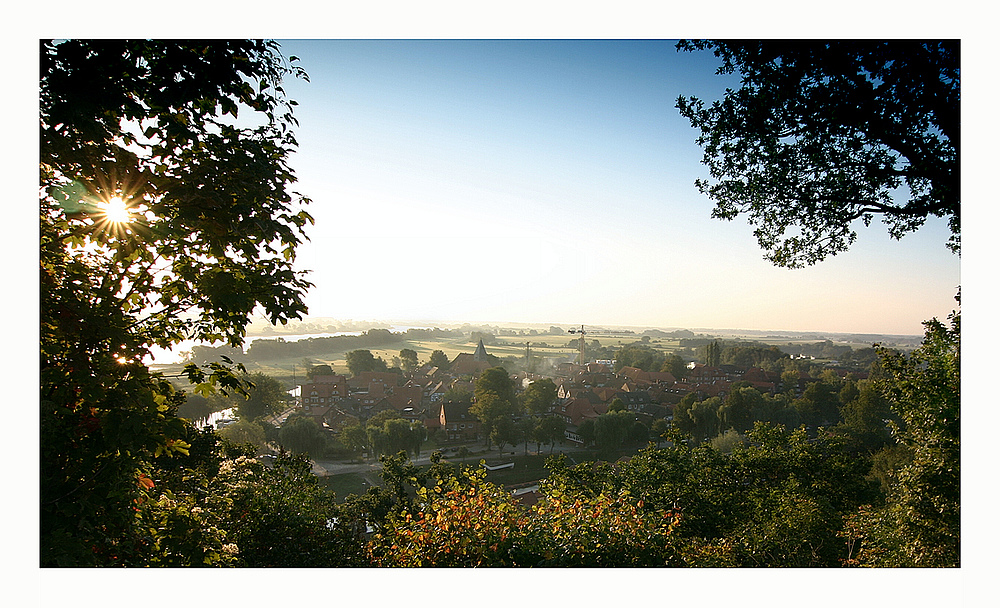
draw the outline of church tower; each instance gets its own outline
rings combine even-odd
[[[476,350],[473,356],[474,361],[480,362],[489,363],[488,355],[485,349],[483,341],[480,339]]]

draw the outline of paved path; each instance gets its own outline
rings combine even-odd
[[[346,461],[315,460],[313,470],[316,475],[321,477],[351,473],[376,473],[382,469],[381,463],[376,460],[362,463]],[[525,455],[524,443],[513,447],[507,446],[502,453],[495,448],[486,451],[485,443],[466,446],[472,451],[464,460],[465,464],[475,465],[481,460],[493,460],[514,455]],[[588,451],[579,447],[566,445],[556,447],[551,454],[565,453],[572,459],[572,453]],[[410,460],[415,464],[420,465],[430,464],[430,458],[433,450],[424,450],[418,458]],[[535,454],[545,456],[549,455],[548,447],[542,446],[541,450],[536,452],[534,443],[529,443],[527,451],[529,455]],[[448,461],[459,465],[463,460],[455,454],[450,452],[444,458]]]

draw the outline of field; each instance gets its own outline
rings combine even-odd
[[[559,362],[575,360],[578,353],[579,334],[568,333],[569,327],[563,327],[564,333],[554,334],[546,333],[549,327],[519,327],[502,329],[486,327],[471,330],[497,333],[493,344],[485,344],[489,353],[503,359],[515,358],[523,363],[528,342],[534,371],[540,371]],[[746,330],[722,330],[696,329],[687,334],[702,339],[717,339],[727,341],[746,341],[778,346],[787,351],[790,345],[809,344],[830,340],[839,346],[850,346],[855,349],[871,347],[874,341],[886,346],[910,350],[919,344],[920,336],[867,336],[848,334],[824,334],[817,332],[777,332]],[[345,345],[344,349],[302,357],[298,356],[269,360],[246,362],[248,372],[261,372],[292,386],[302,382],[310,365],[327,364],[337,373],[347,374],[346,353],[356,348]],[[477,344],[468,331],[464,336],[427,339],[403,339],[392,344],[367,349],[391,366],[401,350],[407,348],[416,351],[421,363],[428,361],[433,350],[441,350],[452,361],[459,353],[473,353]],[[596,339],[603,347],[617,348],[643,339],[652,348],[669,353],[679,351],[688,360],[696,356],[697,349],[683,349],[677,337],[651,334],[644,339],[643,328],[630,329],[587,329],[586,340],[589,347]],[[316,324],[293,325],[284,330],[297,337],[311,332],[320,333],[332,330]],[[170,375],[178,374],[183,366],[177,364],[153,367]],[[267,335],[251,335],[250,339],[273,339],[283,336],[272,328]],[[506,364],[515,371],[516,365]],[[537,334],[529,335],[532,328]]]
[[[495,344],[486,345],[487,352],[501,358],[512,357],[525,358],[525,341],[529,341],[532,359],[547,361],[572,361],[578,353],[578,336],[577,335],[498,336]],[[308,366],[323,364],[331,365],[335,373],[349,374],[345,356],[353,347],[342,350],[311,355],[307,357],[293,357],[245,363],[248,372],[262,372],[290,385],[303,380]],[[478,342],[467,336],[463,337],[417,340],[404,340],[382,347],[368,348],[374,356],[383,358],[391,367],[394,356],[398,357],[400,350],[407,348],[417,352],[418,360],[422,363],[428,361],[433,350],[442,350],[451,361],[460,353],[474,353]],[[592,338],[587,335],[588,344],[594,339],[599,339],[604,346],[630,343],[634,338]],[[182,366],[177,365],[156,366],[156,370],[171,374],[179,373]]]

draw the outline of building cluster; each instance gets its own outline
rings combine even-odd
[[[493,366],[481,340],[475,352],[458,354],[446,371],[427,364],[405,375],[395,371],[363,372],[352,378],[342,375],[318,375],[300,386],[300,413],[311,417],[322,427],[336,431],[348,424],[365,421],[383,410],[395,410],[405,419],[423,424],[430,433],[438,432],[441,440],[455,442],[473,441],[480,438],[480,423],[470,412],[471,402],[444,402],[444,396],[451,388],[473,394],[475,378]],[[717,396],[725,399],[735,382],[746,383],[767,394],[783,390],[780,374],[754,367],[746,369],[731,365],[711,366],[694,363],[681,380],[666,372],[648,372],[630,366],[615,372],[611,361],[582,364],[562,363],[551,377],[558,388],[557,397],[547,414],[561,417],[566,423],[566,439],[581,442],[577,429],[585,421],[605,414],[615,399],[621,400],[627,410],[648,426],[656,419],[672,419],[674,406],[686,395],[694,392],[700,399]],[[543,376],[520,373],[512,377],[520,391]],[[796,390],[801,391],[809,379],[804,376]]]

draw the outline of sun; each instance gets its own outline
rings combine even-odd
[[[107,221],[113,223],[129,223],[132,219],[132,215],[127,205],[123,199],[117,196],[110,198],[107,202],[99,204],[104,214]]]

